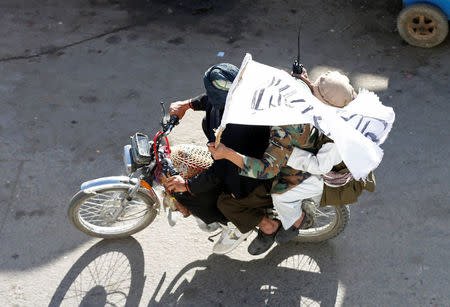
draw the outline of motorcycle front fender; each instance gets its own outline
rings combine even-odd
[[[81,184],[81,189],[84,193],[89,194],[94,194],[100,189],[114,188],[119,186],[124,187],[131,187],[137,184],[138,180],[137,178],[131,178],[127,176],[111,176],[107,177],[103,177],[88,181]],[[159,208],[160,202],[159,198],[153,189],[150,185],[141,185],[141,191],[145,191],[145,192],[157,205]]]
[[[81,190],[82,190],[86,193],[95,192],[98,188],[100,186],[104,187],[105,186],[121,184],[127,184],[134,185],[138,182],[136,178],[130,178],[127,176],[110,176],[108,177],[103,177],[92,180],[87,181],[81,184]]]

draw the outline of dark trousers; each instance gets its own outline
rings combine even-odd
[[[218,209],[217,205],[217,201],[219,196],[219,191],[214,189],[204,193],[197,194],[194,196],[187,192],[181,193],[175,193],[174,197],[195,216],[199,218],[204,222],[208,224],[215,222],[219,222],[223,224],[226,224],[228,220]]]
[[[220,211],[243,233],[245,233],[251,230],[259,224],[265,215],[265,209],[273,206],[271,196],[270,197],[271,182],[266,182],[255,188],[247,197],[238,199],[234,198],[232,195],[223,193],[218,197],[217,205]]]

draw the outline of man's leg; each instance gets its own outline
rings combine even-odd
[[[234,198],[229,194],[223,193],[219,196],[217,204],[220,211],[243,233],[249,232],[253,229],[262,221],[265,216],[264,208],[272,207],[272,200],[267,188],[264,184],[262,184],[255,188],[247,197],[239,199]]]
[[[323,190],[323,180],[317,176],[311,176],[303,182],[291,189],[281,194],[272,194],[273,203],[284,229],[288,229],[301,218],[303,211],[301,206],[303,199],[310,198],[321,194]]]
[[[197,195],[193,196],[187,192],[183,193],[175,193],[174,197],[195,216],[201,219],[204,223],[209,224],[216,222],[226,224],[229,220],[217,209],[217,202],[219,194],[217,190],[213,190],[205,193],[201,193]]]
[[[323,190],[323,182],[319,176],[312,176],[300,184],[282,194],[274,194],[272,195],[274,206],[282,223],[283,227],[277,234],[275,240],[280,244],[288,242],[298,235],[300,229],[305,229],[312,226],[314,220],[312,215],[314,210],[309,207],[305,208],[302,203],[303,199],[314,197],[320,195]]]
[[[218,201],[218,207],[224,214],[228,218],[236,225],[241,232],[248,235],[251,230],[257,226],[259,227],[257,238],[251,242],[248,248],[249,253],[253,255],[257,255],[266,251],[273,245],[277,231],[281,227],[279,221],[273,220],[265,216],[265,208],[272,206],[272,201],[270,195],[270,185],[261,184],[250,193],[246,198],[236,199],[227,194],[221,194]],[[220,238],[225,242],[224,245],[229,245],[229,251],[234,248],[242,241],[224,238]],[[219,240],[218,245],[222,242]]]

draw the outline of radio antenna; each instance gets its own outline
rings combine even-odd
[[[300,63],[300,39],[301,27],[299,24],[298,31],[298,47],[297,62]]]
[[[299,22],[297,30],[297,48],[298,46],[297,53],[297,59],[294,61],[292,70],[294,74],[301,74],[303,71],[303,64],[301,64],[300,59],[300,40],[301,26],[301,22]]]

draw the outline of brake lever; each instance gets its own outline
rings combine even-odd
[[[167,123],[167,117],[166,113],[165,104],[162,100],[160,103],[160,104],[162,115],[161,121],[160,123],[163,129],[164,129]]]

